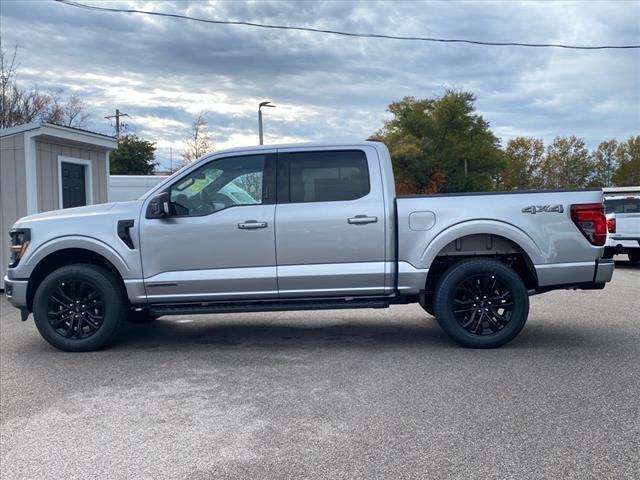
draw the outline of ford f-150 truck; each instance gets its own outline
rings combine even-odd
[[[168,178],[138,200],[53,211],[26,217],[16,222],[10,233],[12,255],[5,284],[7,298],[27,319],[31,311],[40,334],[52,345],[67,352],[99,349],[114,339],[129,316],[153,318],[161,315],[350,308],[385,308],[393,304],[418,302],[456,342],[469,347],[497,347],[513,339],[522,330],[529,313],[529,295],[562,288],[600,289],[613,277],[614,261],[602,258],[607,234],[601,189],[585,190],[427,195],[396,197],[391,159],[383,142],[370,141],[340,144],[267,146],[221,151],[203,157]]]

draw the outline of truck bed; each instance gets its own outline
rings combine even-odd
[[[580,190],[528,191],[402,196],[396,199],[398,230],[397,254],[400,277],[399,286],[410,285],[420,270],[428,269],[437,255],[455,255],[461,238],[480,235],[485,236],[486,242],[478,246],[476,241],[472,248],[494,249],[497,253],[510,247],[521,249],[532,263],[537,275],[539,286],[578,283],[593,280],[597,266],[596,260],[602,256],[604,248],[591,245],[571,219],[571,204],[602,203],[603,194],[601,189]]]

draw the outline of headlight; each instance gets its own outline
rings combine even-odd
[[[11,242],[10,244],[11,252],[9,265],[10,269],[16,267],[24,254],[30,242],[30,229],[12,229],[9,234],[10,234]]]

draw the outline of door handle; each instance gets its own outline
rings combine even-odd
[[[351,224],[362,224],[375,223],[379,220],[378,219],[377,217],[371,217],[364,215],[357,215],[354,217],[352,217],[348,219],[348,223]]]
[[[248,220],[246,221],[238,224],[238,228],[248,230],[253,229],[257,229],[266,228],[267,226],[267,222],[259,222],[255,220]]]

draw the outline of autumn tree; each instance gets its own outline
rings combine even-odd
[[[635,186],[640,185],[640,135],[630,137],[626,142],[619,145],[616,151],[616,155],[618,163],[617,168],[612,178],[613,182],[616,186]]]
[[[542,187],[542,180],[540,176],[540,168],[544,159],[544,145],[543,140],[529,137],[517,137],[508,141],[507,145],[504,151],[505,169],[501,179],[501,188],[506,190],[523,189],[536,189]]]
[[[211,134],[207,130],[208,124],[204,112],[200,112],[195,117],[191,125],[190,133],[187,139],[185,140],[186,148],[182,155],[184,165],[191,162],[214,149],[214,146]]]
[[[72,94],[63,99],[62,90],[46,92],[40,91],[37,85],[29,89],[20,88],[17,81],[17,70],[18,66],[17,57],[18,50],[17,45],[11,53],[6,53],[3,48],[0,37],[0,128],[6,128],[31,122],[39,119],[43,121],[73,127],[85,127],[89,116],[86,110],[86,104],[78,95]]]
[[[604,187],[612,186],[612,178],[618,163],[617,153],[619,145],[616,139],[601,142],[598,146],[596,150],[591,153],[591,174],[589,182],[589,186]]]
[[[583,140],[575,136],[568,137],[556,137],[552,143],[547,148],[546,155],[540,169],[541,177],[541,181],[544,188],[554,189],[561,188],[583,188],[587,185],[592,169],[591,158]]]
[[[110,154],[110,173],[121,175],[148,175],[152,174],[157,164],[155,160],[155,143],[143,139],[134,134],[127,134],[119,140],[118,147],[115,151]]]
[[[496,177],[502,169],[502,153],[499,146],[499,139],[492,133],[488,122],[475,112],[473,93],[453,90],[448,90],[440,97],[421,99],[406,97],[388,107],[393,116],[376,135],[389,147],[396,177],[398,191],[402,193],[425,193],[482,190],[489,190],[494,186]]]

